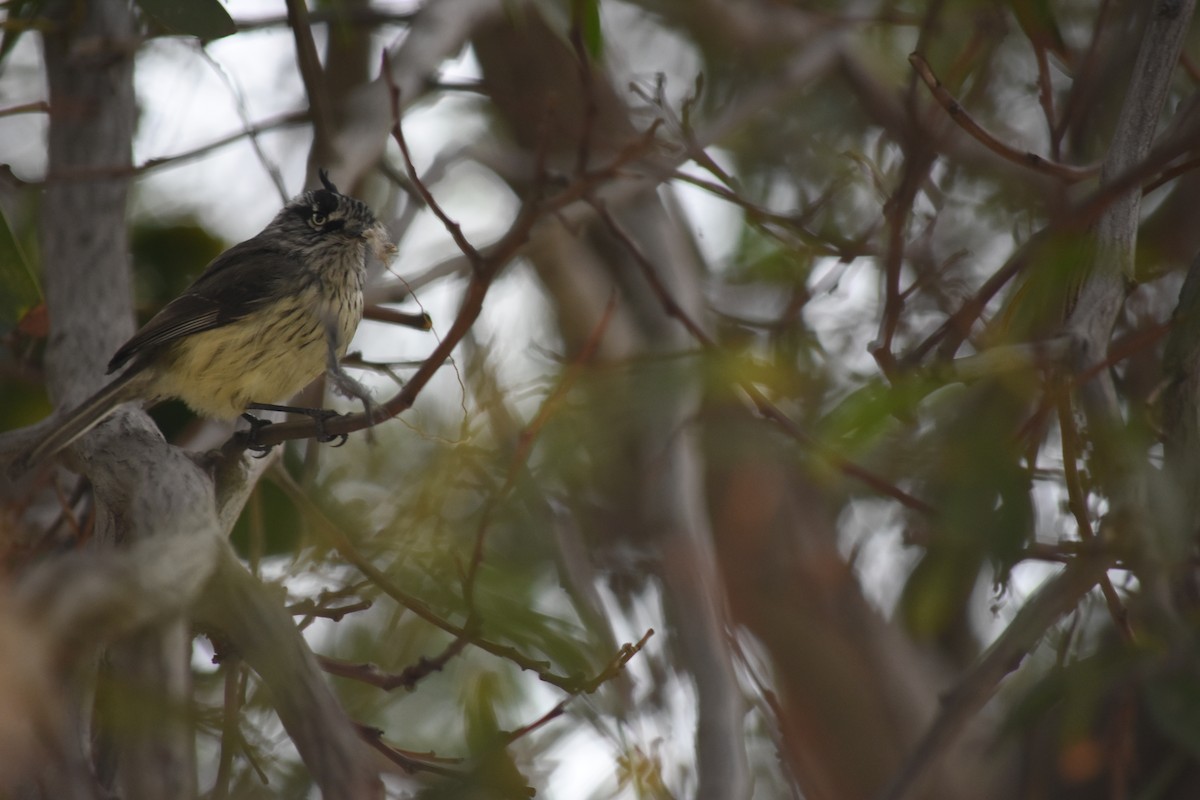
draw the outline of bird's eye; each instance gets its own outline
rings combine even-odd
[[[314,211],[311,217],[311,221],[313,225],[319,227],[325,225],[329,218],[324,214],[318,211]]]

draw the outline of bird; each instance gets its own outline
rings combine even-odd
[[[384,226],[364,202],[341,193],[323,169],[318,172],[322,187],[302,193],[287,203],[261,232],[219,254],[181,295],[164,307],[115,352],[107,366],[108,375],[124,369],[104,387],[66,414],[62,421],[14,461],[18,471],[37,465],[62,451],[127,402],[140,401],[148,405],[170,398],[180,399],[201,416],[226,420],[246,416],[257,431],[250,409],[296,410],[314,414],[319,423],[328,412],[279,405],[326,371],[343,394],[360,398],[370,413],[369,393],[338,364],[362,318],[367,247],[383,262],[396,253]]]

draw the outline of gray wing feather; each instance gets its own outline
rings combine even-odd
[[[228,325],[262,308],[288,290],[289,279],[301,271],[301,260],[275,244],[265,240],[261,235],[234,246],[217,257],[184,293],[161,310],[113,355],[107,372],[115,371],[135,357],[187,336]]]

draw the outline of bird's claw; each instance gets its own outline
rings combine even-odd
[[[316,409],[312,414],[317,430],[316,440],[320,443],[332,443],[331,447],[341,447],[348,439],[348,435],[344,433],[338,434],[330,434],[325,429],[325,424],[327,420],[343,416],[335,411],[323,409]]]
[[[246,448],[253,453],[255,458],[263,458],[273,449],[274,445],[258,443],[257,438],[261,430],[272,424],[272,421],[256,417],[248,413],[242,413],[242,418],[248,421],[250,427],[246,434]]]

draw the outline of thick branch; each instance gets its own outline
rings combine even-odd
[[[884,796],[885,800],[896,800],[919,795],[920,781],[950,748],[969,721],[993,695],[1001,680],[1016,668],[1058,619],[1072,610],[1105,573],[1105,561],[1092,557],[1079,557],[1057,576],[1044,584],[1017,613],[1013,620],[997,640],[977,659],[972,667],[943,699],[942,709]]]
[[[319,664],[290,617],[273,596],[226,550],[212,581],[196,607],[197,623],[219,631],[232,645],[238,655],[258,673],[291,740],[326,798],[383,798],[381,781],[351,722],[325,681]]]
[[[1150,152],[1169,86],[1194,9],[1195,0],[1157,0],[1151,12],[1114,137],[1101,172],[1101,183],[1105,185],[1143,161]],[[1140,187],[1131,187],[1110,203],[1101,214],[1095,228],[1096,251],[1094,264],[1066,326],[1075,343],[1075,369],[1081,372],[1105,357],[1112,328],[1123,303],[1132,274],[1141,200]],[[1081,388],[1083,406],[1094,432],[1104,440],[1120,424],[1120,413],[1111,377],[1104,373]],[[1106,453],[1106,441],[1098,441],[1101,458],[1120,460],[1118,454]]]

